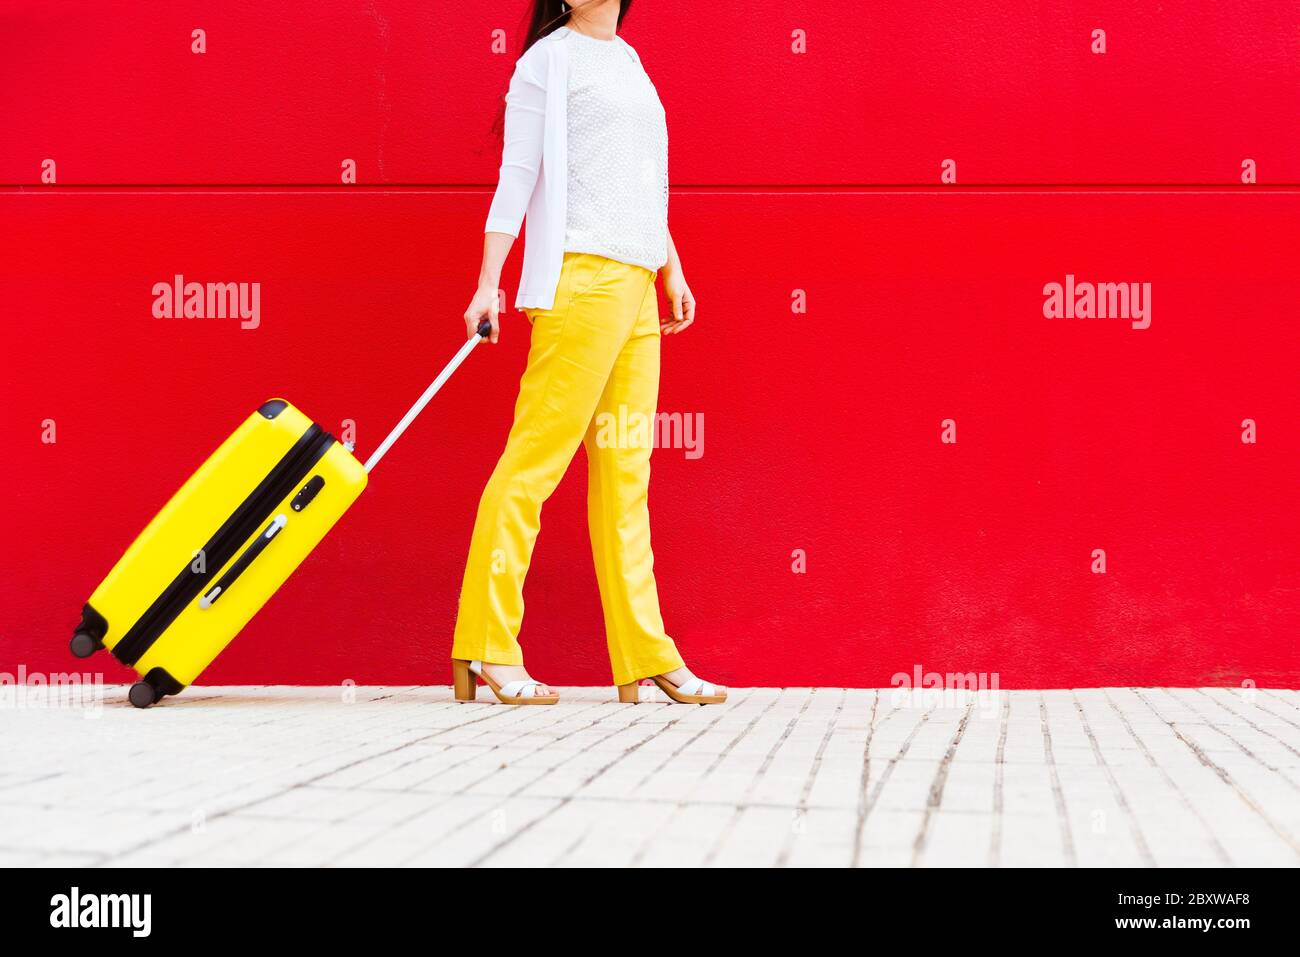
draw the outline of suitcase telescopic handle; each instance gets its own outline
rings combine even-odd
[[[480,322],[474,335],[470,337],[383,441],[364,464],[365,471],[369,473],[393,445],[478,344],[491,334],[491,322],[485,319]]]

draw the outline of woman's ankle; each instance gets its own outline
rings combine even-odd
[[[534,680],[522,662],[518,664],[505,664],[486,661],[481,661],[481,667],[499,684],[503,685],[515,681],[529,681]],[[543,694],[549,694],[553,689],[543,683],[539,683],[538,693]]]

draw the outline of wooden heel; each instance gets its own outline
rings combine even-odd
[[[469,662],[465,660],[452,659],[454,697],[457,702],[471,702],[476,700],[477,686],[475,676],[469,666]]]
[[[631,682],[633,683],[618,686],[619,699],[620,703],[627,703],[638,704],[640,700],[639,693],[639,682]]]

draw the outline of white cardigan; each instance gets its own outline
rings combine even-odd
[[[533,44],[517,61],[506,98],[504,141],[498,184],[487,218],[485,232],[501,232],[517,237],[526,214],[525,246],[520,284],[515,304],[517,309],[552,309],[563,261],[567,208],[567,104],[569,48],[565,40],[572,31],[562,26]],[[620,37],[612,41],[623,45],[640,64],[639,56]]]

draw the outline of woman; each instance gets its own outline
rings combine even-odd
[[[516,307],[524,310],[532,326],[530,351],[505,449],[483,493],[469,550],[453,645],[455,699],[474,700],[477,675],[507,704],[553,704],[559,699],[552,689],[528,676],[517,639],[523,616],[522,589],[539,527],[541,507],[560,481],[579,445],[585,445],[589,466],[588,521],[614,678],[622,702],[636,702],[640,680],[650,678],[675,702],[706,704],[725,701],[726,689],[700,680],[687,669],[662,623],[652,565],[647,499],[650,436],[608,438],[597,422],[640,413],[653,423],[658,388],[660,336],[680,332],[692,324],[696,307],[667,227],[667,136],[663,107],[634,50],[615,33],[632,0],[587,0],[573,4],[536,0],[527,43],[515,69],[506,98],[504,146],[498,186],[489,211],[478,287],[463,317],[471,337],[484,317],[491,321],[490,342],[498,342],[498,288],[502,266],[527,214],[525,253]],[[660,323],[654,281],[661,269],[674,317]]]

